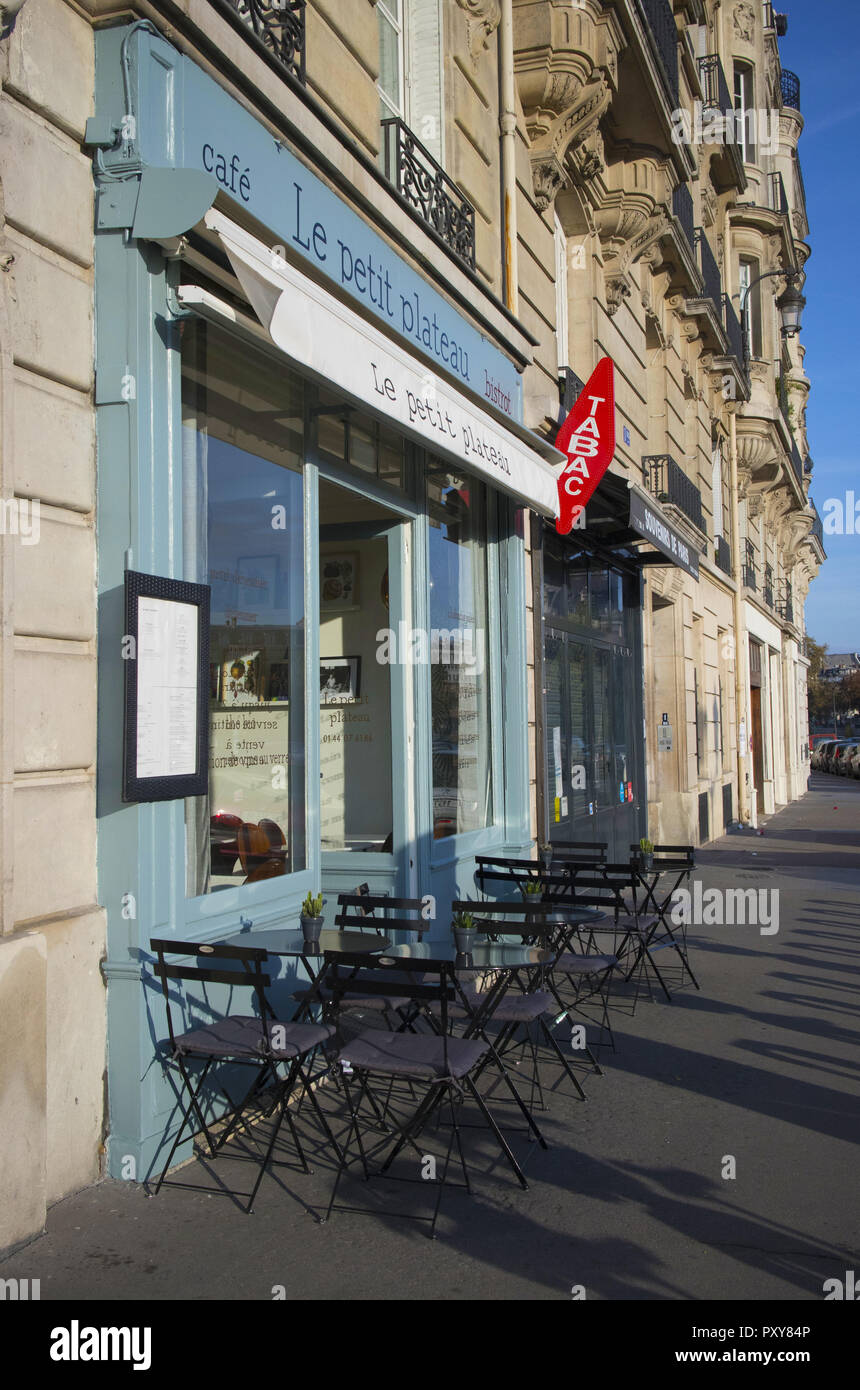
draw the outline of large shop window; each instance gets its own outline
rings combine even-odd
[[[208,796],[186,800],[187,894],[191,897],[301,869],[306,864],[304,710],[305,632],[303,544],[303,383],[284,367],[208,323],[187,321],[182,338],[183,480],[183,542],[186,578],[211,584],[210,699],[211,752]]]
[[[429,525],[430,619],[429,650],[431,682],[434,839],[481,829],[493,823],[490,736],[488,560],[488,499],[486,486],[473,478],[456,476],[443,464],[430,461],[427,472]]]

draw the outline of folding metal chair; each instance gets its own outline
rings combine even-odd
[[[271,1079],[275,1094],[265,1114],[278,1113],[250,1195],[223,1188],[206,1190],[249,1199],[245,1212],[250,1213],[282,1126],[286,1119],[303,1170],[310,1172],[288,1104],[296,1081],[300,1081],[336,1154],[340,1150],[320,1108],[302,1062],[332,1037],[334,1030],[329,1024],[282,1023],[276,1018],[264,992],[271,979],[262,969],[268,953],[254,947],[154,939],[149,944],[158,957],[152,971],[161,982],[165,1001],[169,1039],[169,1063],[178,1073],[189,1099],[154,1192],[160,1192],[172,1160],[190,1122],[189,1137],[203,1133],[209,1147],[209,1157],[214,1160],[260,1093],[267,1078]],[[257,1015],[229,1015],[179,1030],[174,1024],[173,1007],[181,1001],[184,1010],[202,1003],[207,1012],[214,1013],[204,998],[192,1001],[180,994],[172,996],[170,981],[252,989],[257,1007]],[[212,1066],[217,1064],[250,1067],[255,1072],[249,1088],[237,1103],[223,1087],[219,1088],[228,1108],[219,1118],[229,1120],[220,1135],[214,1139],[200,1099]],[[204,1062],[196,1084],[187,1064]],[[229,963],[216,965],[187,964],[189,959]],[[199,1188],[197,1184],[168,1180],[168,1185]],[[279,1075],[278,1066],[288,1064],[286,1078]],[[181,964],[167,960],[168,956],[180,957]]]
[[[340,1045],[338,1056],[350,1117],[350,1121],[325,1219],[336,1209],[367,1212],[369,1208],[335,1206],[339,1185],[350,1160],[350,1150],[354,1139],[365,1177],[390,1175],[391,1165],[408,1143],[423,1164],[426,1157],[415,1143],[437,1111],[447,1103],[450,1114],[451,1131],[432,1216],[417,1216],[411,1212],[390,1213],[401,1217],[430,1222],[433,1239],[444,1186],[472,1188],[465,1159],[457,1109],[467,1094],[475,1101],[485,1121],[520,1178],[521,1186],[528,1187],[502,1133],[474,1083],[473,1074],[489,1050],[487,1042],[450,1036],[448,1011],[457,996],[454,966],[446,961],[326,952],[325,979],[335,1011],[350,994],[405,994],[418,1005],[439,1005],[441,1026],[438,1033],[392,1033],[377,1029],[361,1029]],[[388,1083],[399,1078],[427,1088],[416,1109],[398,1122],[392,1118],[383,1137],[369,1151],[365,1143],[369,1128],[361,1114],[363,1102],[376,1079]],[[465,1181],[457,1185],[446,1180],[454,1144]],[[381,1166],[372,1175],[368,1160],[380,1157],[379,1150],[386,1152]],[[402,1178],[397,1180],[425,1184],[421,1177]]]
[[[648,870],[643,866],[641,846],[631,845],[631,864],[638,915],[654,912],[654,917],[650,920],[644,943],[650,952],[669,947],[674,949],[681,962],[681,985],[687,972],[696,989],[700,987],[689,961],[685,921],[680,923],[680,941],[667,918],[675,892],[690,875],[695,866],[695,853],[692,845],[654,844],[652,866]],[[671,887],[666,891],[657,887],[665,874],[671,878]],[[643,894],[639,901],[639,889]]]

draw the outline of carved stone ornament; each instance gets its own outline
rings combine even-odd
[[[499,24],[501,16],[501,7],[500,0],[456,0],[457,5],[467,14],[467,29],[471,60],[476,65],[481,53],[489,48],[491,38]]]
[[[754,39],[755,27],[755,12],[752,6],[744,0],[735,6],[733,17],[733,25],[735,33],[740,40],[751,43]]]
[[[555,201],[557,194],[571,182],[558,158],[553,154],[533,154],[531,156],[532,177],[535,203],[538,211],[542,212]]]
[[[607,312],[609,316],[613,317],[623,302],[630,297],[631,291],[630,285],[624,277],[619,276],[607,277],[605,282],[606,290]]]

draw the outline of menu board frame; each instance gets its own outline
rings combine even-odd
[[[179,799],[207,794],[209,777],[210,607],[210,586],[129,570],[125,574],[124,683],[123,802],[148,802]],[[151,776],[138,776],[139,755],[147,739],[146,756],[152,757],[152,727],[144,728],[140,715],[140,683],[140,673],[151,667],[152,661],[140,666],[140,606],[142,598],[159,600],[159,611],[169,619],[169,611],[164,605],[196,606],[196,690],[192,695],[194,728],[182,730],[181,724],[189,715],[187,694],[182,708],[182,687],[178,687],[179,733],[192,755],[193,771],[172,774],[166,772]],[[171,754],[165,738],[163,750],[163,765],[169,765]],[[183,616],[177,609],[176,618]]]

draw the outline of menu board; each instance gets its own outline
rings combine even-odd
[[[203,794],[207,788],[208,765],[209,635],[209,587],[128,571],[126,577],[125,632],[121,651],[125,662],[125,714],[123,774],[123,799],[127,801],[165,800]]]

